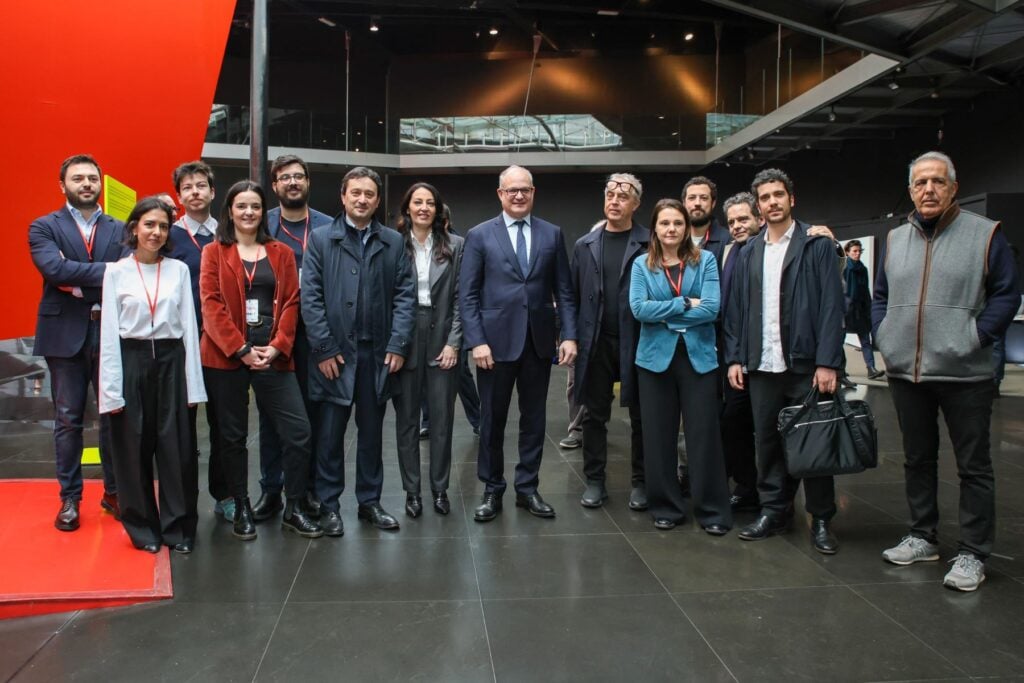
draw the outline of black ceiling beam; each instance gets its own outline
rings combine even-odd
[[[835,23],[839,26],[846,26],[876,18],[883,15],[917,8],[927,5],[941,4],[942,0],[868,0],[852,6],[843,6],[836,16]]]
[[[981,72],[1011,62],[1024,58],[1024,38],[1018,38],[978,57],[973,66],[972,70],[976,72]]]

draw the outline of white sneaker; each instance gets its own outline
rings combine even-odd
[[[944,578],[943,585],[956,590],[968,592],[974,591],[985,579],[983,562],[970,553],[961,553],[953,561],[953,566]]]
[[[895,546],[884,551],[882,555],[885,560],[894,564],[904,566],[920,561],[935,561],[939,559],[938,545],[929,542],[923,538],[907,535]]]

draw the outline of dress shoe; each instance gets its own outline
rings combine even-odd
[[[425,440],[429,438],[430,432],[429,427],[424,427],[419,430],[419,440]]]
[[[443,491],[441,492],[434,492],[433,497],[433,506],[436,512],[443,515],[448,515],[451,509],[451,505],[447,493]]]
[[[778,520],[768,515],[762,514],[751,524],[741,529],[738,533],[740,540],[753,541],[762,540],[779,533],[786,531],[789,527],[789,519]]]
[[[319,520],[321,515],[321,502],[313,491],[307,491],[303,503],[306,516],[315,520]]]
[[[358,510],[358,519],[367,521],[377,528],[383,530],[398,530],[400,526],[397,520],[383,509],[379,502],[375,502],[365,505],[359,505]]]
[[[555,511],[549,504],[544,501],[540,494],[535,492],[531,494],[516,494],[516,507],[526,508],[529,512],[535,516],[545,518],[551,518],[555,517]]]
[[[741,495],[732,494],[730,498],[730,507],[734,512],[747,511],[760,511],[759,497],[756,492],[751,494]]]
[[[608,494],[605,486],[603,482],[588,482],[580,500],[581,505],[588,508],[597,508],[602,506],[604,501],[608,499]]]
[[[637,511],[644,511],[648,509],[648,500],[645,486],[637,486],[632,489],[629,499],[628,507],[632,510]]]
[[[836,553],[838,549],[838,542],[834,535],[830,532],[827,520],[814,518],[811,523],[810,532],[811,541],[814,549],[823,554],[831,555]]]
[[[289,499],[286,504],[282,520],[282,528],[295,533],[305,538],[318,538],[324,535],[324,531],[316,521],[312,520],[304,510],[305,499]]]
[[[253,519],[256,523],[268,520],[283,509],[282,497],[280,493],[271,493],[263,492],[251,510]]]
[[[484,493],[480,505],[475,508],[474,515],[474,520],[478,522],[489,522],[496,518],[502,509],[502,498],[500,494],[492,493]]]
[[[173,550],[180,554],[188,554],[192,553],[193,549],[194,543],[193,539],[186,539],[174,545],[173,546]]]
[[[79,501],[71,499],[66,499],[62,501],[62,506],[55,520],[54,524],[57,529],[63,531],[73,531],[78,529],[80,525],[79,514]]]
[[[142,546],[137,548],[137,549],[153,554],[155,554],[159,552],[161,548],[161,544],[153,542],[155,543],[148,543]]]
[[[233,522],[233,535],[242,540],[254,540],[257,536],[256,528],[251,505],[248,496],[235,498],[235,514]]]
[[[877,380],[881,379],[885,377],[885,371],[876,369],[872,367],[873,368],[868,368],[868,378],[872,380]]]
[[[670,530],[675,528],[676,522],[672,520],[665,518],[659,518],[654,520],[654,525],[657,529],[662,530]]]
[[[101,508],[112,515],[116,520],[120,521],[120,514],[117,493],[106,493],[105,491],[100,503]]]
[[[407,496],[405,506],[405,512],[408,517],[416,518],[420,516],[422,512],[422,501],[419,495],[408,493]]]
[[[702,527],[706,533],[713,536],[723,536],[727,534],[729,530],[728,528],[722,525],[718,524],[712,524]]]
[[[330,537],[340,537],[344,535],[344,525],[339,513],[335,511],[325,510],[322,515],[321,522],[321,526],[325,534]]]
[[[850,380],[848,376],[844,376],[839,379],[840,388],[845,389],[851,390],[857,388],[857,384]]]

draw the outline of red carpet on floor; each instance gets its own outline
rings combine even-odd
[[[92,608],[118,606],[169,598],[173,595],[168,548],[155,555],[134,549],[121,524],[99,507],[103,489],[101,480],[86,480],[80,509],[81,526],[76,532],[62,532],[54,528],[53,522],[60,505],[58,484],[54,480],[0,479],[0,545],[3,555],[0,565],[0,619]]]

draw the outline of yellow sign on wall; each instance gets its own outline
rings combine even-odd
[[[135,190],[109,175],[104,174],[104,192],[105,196],[103,204],[104,211],[109,215],[121,221],[126,221],[137,200],[137,194]]]

